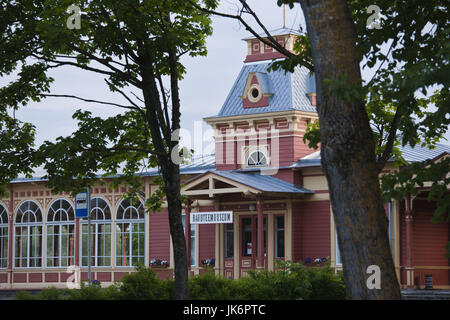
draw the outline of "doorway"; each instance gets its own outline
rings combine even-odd
[[[239,225],[240,235],[239,242],[240,246],[239,259],[239,263],[240,275],[244,277],[249,270],[256,269],[258,254],[257,233],[258,217],[255,215],[249,215],[247,216],[240,216],[240,221],[239,219],[240,227]],[[264,267],[267,268],[267,215],[263,215],[263,226],[264,234],[263,238],[264,248]]]

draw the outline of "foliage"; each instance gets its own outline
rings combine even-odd
[[[133,192],[138,192],[141,186],[138,175],[140,171],[158,166],[164,181],[163,189],[149,200],[148,204],[153,208],[159,208],[164,194],[167,198],[171,235],[178,247],[184,245],[184,236],[178,210],[181,206],[179,164],[172,161],[172,153],[178,154],[179,139],[172,139],[180,127],[180,111],[179,82],[187,72],[180,59],[184,54],[193,57],[206,55],[206,38],[212,34],[211,20],[208,14],[203,13],[184,0],[94,0],[16,0],[0,2],[0,76],[18,74],[17,79],[0,89],[0,107],[14,109],[27,105],[30,100],[38,101],[49,97],[77,99],[87,103],[95,103],[123,109],[128,112],[106,119],[92,116],[89,112],[76,111],[74,118],[78,120],[79,130],[68,137],[58,137],[56,143],[45,142],[36,155],[35,167],[43,164],[47,174],[48,186],[54,190],[76,192],[107,175],[114,176],[113,186],[123,182],[132,187]],[[50,70],[71,67],[104,77],[105,88],[121,97],[125,104],[98,100],[66,94],[55,94],[50,91],[54,79],[49,76]],[[187,261],[185,249],[175,250],[175,269],[179,299],[187,296],[187,270],[183,263]],[[198,4],[211,9],[217,6],[217,0],[197,0]],[[69,28],[74,18],[80,22],[75,28]],[[75,6],[80,9],[81,13],[67,12]],[[11,177],[6,176],[6,184]]]
[[[201,275],[195,275],[189,279],[189,298],[195,300],[235,300],[238,293],[238,289],[234,280],[230,280],[223,277],[216,276],[213,270],[209,269],[209,270]]]
[[[344,282],[343,273],[341,272],[335,274],[333,269],[330,266],[328,261],[323,267],[315,268],[306,268],[306,273],[309,280],[311,284],[311,290],[308,299],[315,300],[340,300],[345,299],[346,295],[346,290]]]
[[[91,112],[79,110],[72,117],[78,121],[78,129],[67,137],[58,137],[55,143],[46,141],[40,146],[37,158],[39,162],[45,165],[48,177],[54,177],[47,182],[49,187],[57,191],[66,190],[76,193],[82,189],[86,184],[90,185],[102,176],[113,176],[110,188],[117,187],[120,183],[125,182],[138,190],[142,186],[139,177],[136,173],[142,168],[156,166],[156,158],[147,156],[154,150],[149,137],[149,130],[139,113],[131,111],[104,119],[97,117],[93,117]],[[100,175],[99,172],[105,172]]]
[[[304,143],[308,143],[308,147],[310,148],[317,149],[319,148],[320,138],[320,126],[318,121],[313,122],[309,123],[308,124],[306,128],[306,131],[302,139]]]
[[[173,298],[173,280],[160,280],[152,269],[141,265],[136,267],[136,272],[132,274],[126,275],[118,282],[116,284],[117,292],[116,299],[133,300],[167,300]]]
[[[301,263],[294,263],[290,261],[277,261],[275,271],[266,270],[250,271],[249,276],[234,280],[227,279],[221,276],[217,276],[211,268],[207,268],[205,273],[189,278],[189,285],[190,299],[195,300],[276,300],[283,299],[338,300],[345,298],[345,285],[341,274],[335,274],[333,270],[328,263],[320,267],[304,268]],[[135,273],[127,275],[107,288],[102,289],[99,282],[89,287],[82,283],[80,289],[57,289],[53,287],[44,289],[38,294],[33,294],[27,291],[18,291],[15,299],[22,300],[168,300],[173,299],[174,289],[174,283],[172,279],[161,280],[152,269],[139,264]]]
[[[448,25],[448,4],[443,1],[396,1],[382,0],[374,2],[370,0],[353,0],[347,2],[356,28],[357,40],[356,44],[363,69],[372,68],[373,74],[370,80],[362,84],[362,91],[347,86],[344,78],[326,79],[326,85],[337,96],[349,101],[363,94],[370,123],[373,130],[380,172],[388,159],[392,159],[393,163],[399,170],[383,176],[382,183],[385,201],[405,198],[407,194],[417,194],[417,187],[423,186],[428,180],[432,184],[428,199],[437,201],[438,205],[432,221],[438,221],[449,212],[450,196],[444,192],[447,180],[442,177],[450,171],[447,159],[438,163],[430,162],[408,164],[401,155],[399,146],[409,145],[413,147],[418,144],[433,149],[447,131],[450,123],[450,64],[450,29]],[[367,28],[368,18],[367,8],[374,4],[380,8],[381,29]],[[319,126],[311,123],[304,137],[311,147],[317,147],[320,140]],[[300,62],[288,57],[284,63],[289,71]],[[288,4],[292,9],[297,0],[278,0],[278,5]],[[308,44],[308,40],[302,40],[303,44]],[[309,44],[306,48],[310,50]]]
[[[33,159],[33,146],[35,131],[34,126],[29,123],[24,123],[12,117],[10,117],[0,104],[0,196],[5,195],[5,186],[12,180],[18,177],[18,175],[22,173],[29,177],[32,172],[31,166]]]

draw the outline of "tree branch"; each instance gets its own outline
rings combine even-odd
[[[292,57],[296,55],[286,49],[277,42],[270,33],[261,22],[255,13],[244,0],[238,0],[243,4],[243,8],[245,8],[249,14],[253,16],[253,17],[257,23],[263,30],[267,36],[268,41],[264,39],[248,24],[246,22],[242,17],[243,10],[241,10],[241,14],[237,15],[228,14],[204,8],[192,1],[188,0],[190,4],[199,10],[207,13],[219,16],[233,19],[237,20],[244,25],[247,30],[259,40],[265,44],[275,49],[287,57]]]
[[[397,109],[391,124],[387,141],[382,155],[377,159],[377,163],[378,171],[380,172],[384,167],[392,152],[393,147],[395,140],[399,122],[401,114],[400,113],[401,106],[400,105]],[[381,141],[382,137],[380,137]]]
[[[102,104],[105,105],[109,105],[126,109],[129,109],[139,111],[143,111],[139,108],[134,106],[128,106],[115,103],[102,101],[82,98],[74,95],[70,95],[50,94],[43,94],[43,96],[48,97],[70,98],[80,100],[85,102]]]
[[[120,76],[131,84],[135,86],[140,89],[142,89],[142,82],[137,79],[131,77],[125,72],[116,68],[116,67],[112,66],[107,59],[100,58],[95,55],[76,46],[72,44],[70,47],[77,52],[78,52],[84,55],[92,60],[94,60],[107,67],[115,73]]]

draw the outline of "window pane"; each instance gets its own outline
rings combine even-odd
[[[247,257],[252,255],[252,229],[251,218],[245,218],[243,219],[242,220],[242,256]]]
[[[278,258],[284,258],[285,245],[284,240],[284,216],[276,216],[275,219],[275,257]]]
[[[0,227],[0,268],[6,268],[8,263],[7,259],[8,255],[8,227]]]
[[[233,258],[234,254],[234,235],[233,224],[225,224],[225,257],[228,258]]]

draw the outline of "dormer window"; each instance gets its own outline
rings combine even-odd
[[[261,89],[259,85],[257,84],[252,84],[254,85],[250,86],[247,96],[248,96],[249,101],[254,103],[259,101],[262,98],[263,94]]]
[[[269,106],[270,100],[269,100],[273,95],[273,91],[269,75],[265,72],[250,72],[248,76],[247,81],[242,93],[241,98],[243,102],[243,108],[253,108],[264,107]]]
[[[247,166],[252,167],[268,166],[268,163],[266,155],[262,152],[258,150],[253,152],[249,155],[249,156],[247,160]]]

